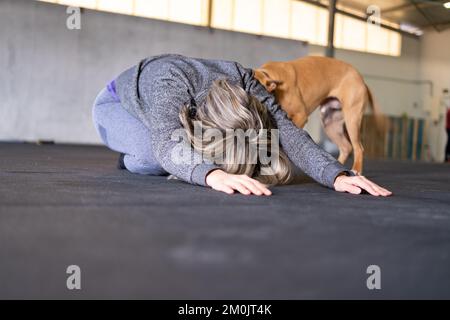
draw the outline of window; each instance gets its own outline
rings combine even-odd
[[[158,19],[169,20],[169,4],[167,1],[153,0],[135,0],[135,15],[139,16]]]
[[[126,14],[130,15],[134,13],[134,1],[132,0],[98,0],[97,3],[97,9],[99,10]]]
[[[216,28],[223,29],[231,29],[233,24],[234,0],[214,0],[214,4],[212,10],[212,26]]]
[[[293,1],[291,8],[291,38],[301,40],[307,41],[313,44],[324,45],[326,44],[328,19],[328,15],[327,11],[316,6],[298,1]]]
[[[80,0],[76,1],[70,0],[63,0],[59,1],[44,1],[47,2],[58,3],[62,5],[66,5],[70,6],[73,5],[90,9],[97,9],[97,0]],[[76,2],[75,4],[73,3]]]
[[[169,1],[160,1],[163,2],[168,2],[169,6],[169,21],[172,21],[190,24],[206,26],[208,21],[207,14],[208,16],[208,0],[171,0]]]
[[[262,33],[266,35],[277,37],[290,38],[290,16],[292,0],[268,0],[264,2],[263,20]]]
[[[362,51],[366,51],[367,39],[366,34],[367,34],[365,22],[338,14],[336,17],[336,30],[335,45],[338,47],[354,50]]]
[[[221,29],[300,40],[323,46],[327,44],[328,13],[326,9],[297,0],[158,0],[39,0],[66,5],[78,6],[86,8],[163,20],[202,26],[208,26],[209,4],[212,3],[211,14],[211,27]],[[401,34],[357,19],[339,14],[337,14],[335,21],[335,46],[339,48],[388,55],[397,56],[401,54]]]

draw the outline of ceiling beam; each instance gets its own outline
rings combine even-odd
[[[329,20],[328,21],[328,40],[326,54],[327,57],[334,57],[335,55],[334,38],[335,22],[334,24],[336,12],[336,6],[337,0],[330,0],[329,4],[328,13]]]
[[[412,6],[413,4],[409,2],[407,3],[406,3],[399,5],[388,8],[382,10],[383,13],[392,12],[407,8]]]
[[[380,26],[389,30],[395,31],[405,36],[406,36],[410,37],[418,40],[419,36],[402,30],[385,24],[381,22]],[[336,8],[336,13],[337,13],[357,19],[363,21],[367,22],[368,17],[366,13],[364,13],[367,17],[363,17],[343,10],[337,9]],[[328,10],[328,6],[320,2],[312,0],[298,0],[296,1],[300,1],[314,5]]]
[[[414,6],[419,12],[437,32],[439,32],[441,31],[437,26],[433,20],[424,12],[416,2],[416,1],[413,0],[411,1]]]

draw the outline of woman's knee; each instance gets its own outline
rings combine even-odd
[[[95,124],[96,124],[100,123],[102,118],[104,118],[107,113],[110,112],[111,106],[111,104],[118,103],[120,102],[115,100],[115,99],[111,94],[106,88],[103,88],[97,96],[94,102],[92,110],[92,116],[94,123]]]
[[[108,89],[103,89],[99,94],[95,100],[94,104],[92,108],[92,120],[95,127],[103,143],[110,147],[114,143],[115,137],[117,134],[113,131],[120,131],[121,122],[121,109],[120,102],[116,101],[107,90]]]
[[[104,113],[104,105],[100,104],[94,104],[93,108],[92,109],[92,118],[94,126],[101,139],[104,144],[107,144],[107,131],[103,123],[102,122],[103,116],[102,118],[102,113]]]
[[[151,161],[140,159],[135,156],[131,155],[124,155],[124,164],[127,170],[133,173],[139,174],[150,175],[163,175],[167,174],[165,170],[160,166],[160,164],[155,161]]]

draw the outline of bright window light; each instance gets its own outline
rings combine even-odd
[[[400,56],[401,54],[401,37],[400,33],[393,31],[389,31],[389,54],[393,56]]]
[[[261,34],[262,30],[261,16],[262,6],[262,1],[258,0],[234,0],[234,17],[233,30],[251,33]]]
[[[130,15],[134,13],[134,4],[133,0],[97,0],[98,2],[98,9],[100,10],[118,13],[126,14]]]
[[[324,47],[327,43],[328,37],[328,11],[325,9],[321,8],[317,8],[317,16],[316,26],[317,36],[316,43],[319,45],[323,45]]]
[[[173,21],[197,25],[207,25],[208,0],[190,0],[189,1],[183,0],[170,0],[169,13],[169,20]]]
[[[401,28],[399,29],[410,33],[415,34],[419,36],[423,35],[423,30],[418,27],[411,24],[405,23],[401,23],[399,27]]]
[[[290,10],[291,0],[265,0],[263,4],[264,9],[263,18],[263,34],[271,36],[287,38],[289,37],[290,29],[290,22],[288,17],[290,17]]]
[[[357,20],[337,13],[335,21],[335,39],[334,43],[337,48],[387,55],[396,56],[401,56],[401,36],[398,32],[392,31],[382,27]]]
[[[448,9],[450,9],[450,2],[447,2],[443,4],[444,7]]]
[[[81,7],[91,9],[96,9],[97,7],[97,0],[61,0],[57,1],[53,1],[51,2],[56,2],[62,5],[72,6],[77,7]]]
[[[99,10],[195,25],[206,26],[208,22],[209,2],[213,5],[211,9],[211,26],[215,28],[265,35],[276,37],[307,41],[312,44],[326,46],[328,35],[328,10],[297,0],[151,0],[38,0],[48,2]],[[355,19],[338,13],[335,18],[335,46],[339,48],[395,56],[401,56],[401,48],[402,38],[400,33]],[[400,27],[406,30],[412,30],[411,27],[401,25]],[[450,8],[450,1],[443,5]],[[416,35],[421,30],[417,29]]]
[[[334,46],[341,48],[343,44],[343,31],[344,17],[340,14],[336,14],[335,18],[334,35]]]
[[[135,0],[135,14],[139,16],[158,19],[164,20],[168,20],[169,16],[169,0]]]
[[[316,26],[316,7],[312,5],[301,2],[292,2],[291,21],[291,28],[292,38],[296,39],[310,42],[316,44],[317,35]]]
[[[231,30],[233,25],[233,11],[234,5],[233,1],[227,0],[213,0],[212,17],[212,27],[216,28],[223,29]]]
[[[371,24],[367,24],[367,34],[368,36],[367,51],[375,53],[384,54],[390,54],[390,49],[389,30],[376,25]]]
[[[342,44],[341,42],[342,47],[348,49],[353,50],[364,51],[366,48],[366,24],[368,23],[359,20],[347,17],[343,17],[343,25]]]

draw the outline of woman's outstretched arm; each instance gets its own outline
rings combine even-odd
[[[182,85],[181,81],[175,81],[177,70],[166,64],[161,64],[157,70],[153,69],[146,70],[145,72],[153,72],[152,82],[142,83],[146,86],[146,90],[143,89],[141,107],[145,110],[139,114],[142,114],[142,120],[149,129],[152,139],[152,149],[157,160],[167,172],[189,183],[199,185],[206,186],[206,177],[208,173],[218,168],[218,166],[202,158],[202,155],[192,149],[189,143],[184,138],[184,142],[181,140],[185,132],[179,120],[179,114],[181,107],[190,101],[191,97],[187,87]]]

